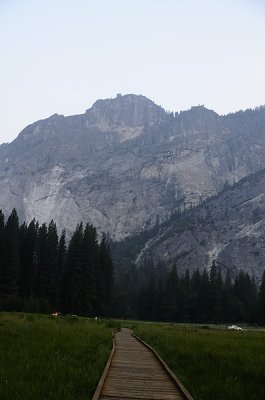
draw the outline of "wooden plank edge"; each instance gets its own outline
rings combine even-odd
[[[114,352],[115,352],[115,337],[113,337],[113,339],[112,343],[113,343],[111,352],[108,359],[103,372],[99,381],[95,392],[94,393],[92,400],[98,400],[102,390],[104,383],[110,367]]]
[[[154,349],[148,344],[137,336],[136,334],[132,333],[133,337],[134,337],[152,352],[166,371],[184,396],[186,400],[194,400],[190,393],[189,392],[181,382],[175,375],[171,369],[168,366],[157,352],[155,349]]]

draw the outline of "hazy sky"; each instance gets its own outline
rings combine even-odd
[[[221,114],[265,104],[265,0],[87,0],[0,0],[0,106],[1,112],[0,143],[13,140],[22,129],[28,124],[56,113],[67,115],[82,113],[97,99],[115,97],[117,93],[128,93],[143,94],[168,110],[177,111],[189,108],[193,105],[203,104]]]

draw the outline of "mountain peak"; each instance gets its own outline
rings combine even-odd
[[[191,113],[197,116],[213,116],[218,117],[219,115],[214,111],[207,108],[203,105],[196,105],[198,106],[193,106],[189,109],[191,110],[187,110],[188,113]]]
[[[97,100],[93,105],[92,108],[87,110],[86,113],[90,120],[95,123],[102,122],[113,125],[126,125],[130,127],[141,126],[148,124],[151,125],[165,118],[166,114],[165,110],[161,107],[157,105],[151,100],[142,95],[128,94],[124,95],[118,94],[115,98],[101,100]]]
[[[105,99],[100,99],[95,102],[92,107],[93,108],[97,108],[102,106],[103,104],[113,108],[114,107],[127,105],[134,106],[132,105],[146,106],[153,107],[157,107],[162,108],[158,106],[153,102],[153,101],[142,95],[131,94],[127,94],[123,95],[119,93],[118,93],[115,98]]]

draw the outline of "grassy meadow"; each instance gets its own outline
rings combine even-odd
[[[158,324],[137,324],[134,332],[142,339],[155,348],[165,361],[187,388],[196,400],[260,400],[265,399],[265,332],[257,331],[230,331],[225,329],[204,327]]]
[[[91,398],[103,370],[112,346],[112,333],[114,324],[74,317],[56,317],[30,314],[0,313],[0,400],[7,400],[82,400]]]
[[[191,325],[184,325],[132,322],[98,321],[69,316],[56,318],[45,315],[10,313],[0,313],[0,400],[87,400],[91,399],[106,362],[112,346],[112,332],[121,326],[133,326],[136,334],[155,348],[191,393],[196,400],[258,400],[265,399],[265,332],[254,331],[245,331],[237,332],[211,326],[209,328]]]

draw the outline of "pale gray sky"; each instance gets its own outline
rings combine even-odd
[[[0,128],[0,143],[13,140],[26,125],[55,113],[67,115],[82,113],[97,99],[115,97],[117,93],[132,93],[145,95],[168,110],[177,111],[186,109],[199,103],[221,114],[265,104],[265,0],[87,0],[0,0],[0,53],[1,57],[0,94],[1,123]]]

